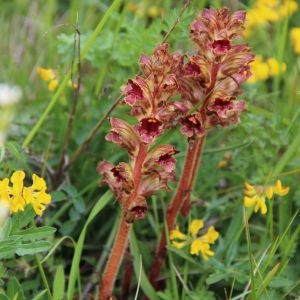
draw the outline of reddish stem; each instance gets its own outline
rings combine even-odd
[[[129,298],[130,289],[131,281],[134,269],[133,267],[132,256],[128,253],[126,254],[125,255],[125,261],[123,279],[122,284],[122,288],[121,299],[123,299],[124,300]]]
[[[105,300],[109,299],[112,294],[113,287],[122,259],[127,248],[128,242],[128,236],[132,225],[126,222],[124,214],[123,214],[120,222],[118,231],[116,235],[113,247],[106,265],[105,270],[102,276],[99,292],[99,300]]]
[[[132,224],[127,222],[127,209],[130,205],[133,200],[134,202],[138,193],[138,189],[142,175],[142,167],[147,154],[147,145],[141,143],[138,154],[135,160],[133,174],[134,184],[134,188],[132,192],[122,207],[122,216],[112,249],[103,274],[99,288],[99,300],[106,300],[111,297],[114,284],[119,268],[128,245],[128,238]]]
[[[190,195],[195,177],[199,166],[200,160],[201,155],[205,138],[205,136],[189,143],[189,145],[182,174],[180,179],[176,193],[168,207],[167,214],[167,226],[168,232],[174,227],[177,216],[184,203],[190,199]],[[157,286],[157,279],[159,275],[162,265],[166,255],[166,233],[167,232],[163,231],[157,251],[152,266],[150,274],[150,281],[155,289]]]
[[[190,207],[190,193],[191,193],[194,181],[197,175],[197,172],[200,164],[201,154],[205,137],[202,140],[201,138],[202,143],[200,146],[198,145],[195,150],[195,153],[193,153],[193,163],[191,167],[189,185],[187,186],[187,190],[191,192],[186,196],[186,197],[183,204],[182,205],[181,210],[181,214],[185,217],[188,215]]]

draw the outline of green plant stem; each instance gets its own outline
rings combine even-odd
[[[179,212],[182,208],[185,203],[189,203],[190,196],[193,184],[197,171],[199,167],[201,154],[203,149],[203,145],[205,140],[205,136],[189,143],[189,145],[182,173],[176,193],[168,207],[166,219],[167,225],[167,231],[169,232],[174,226]],[[150,274],[150,281],[155,289],[157,286],[157,279],[159,275],[162,265],[166,255],[166,242],[167,240],[165,231],[163,231],[160,241],[152,266]]]
[[[75,29],[76,29],[74,35],[74,58],[75,60],[76,50],[78,51],[77,72],[77,80],[76,87],[73,87],[72,106],[68,121],[67,130],[65,134],[64,144],[63,145],[57,169],[55,179],[57,185],[59,182],[63,172],[62,172],[64,167],[65,157],[70,141],[73,128],[73,125],[76,114],[78,104],[79,94],[81,83],[81,73],[80,50],[80,33],[79,29],[78,20]],[[74,68],[73,69],[74,62],[72,62],[71,72]],[[71,80],[73,76],[72,73],[71,74]]]
[[[162,41],[162,43],[165,43],[173,31],[180,21],[186,9],[187,9],[191,2],[191,0],[185,0],[185,2],[183,6],[180,11],[178,16],[171,28],[169,30],[164,37]]]
[[[35,260],[37,264],[42,280],[45,287],[46,288],[49,299],[53,300],[50,288],[48,283],[47,278],[45,274],[44,269],[37,254],[35,256]]]
[[[34,255],[41,277],[49,298],[49,299],[53,300],[51,292],[46,275],[45,274],[44,269],[40,260],[39,256],[36,254]],[[31,222],[31,223],[33,227],[37,227],[33,219]]]
[[[76,281],[78,281],[78,278],[80,274],[79,269],[80,261],[83,249],[83,248],[88,226],[106,205],[108,204],[112,197],[112,193],[109,189],[107,192],[100,197],[92,209],[88,217],[88,218],[83,227],[76,245],[72,261],[71,268],[69,276],[69,280],[68,284],[67,293],[66,299],[73,299]]]
[[[253,258],[252,251],[251,240],[249,227],[248,218],[244,208],[243,213],[244,224],[245,230],[247,243],[248,253],[250,265],[250,280],[248,284],[247,284],[245,288],[244,293],[251,287],[251,295],[253,298],[251,299],[256,299],[255,290],[255,275]]]

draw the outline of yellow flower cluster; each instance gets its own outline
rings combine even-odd
[[[130,11],[135,12],[135,14],[139,17],[149,16],[151,18],[155,18],[161,16],[163,13],[163,7],[162,9],[159,5],[159,0],[156,6],[155,0],[154,2],[152,1],[143,0],[138,3],[135,3],[131,2],[127,4],[127,10]]]
[[[190,254],[198,256],[201,252],[203,259],[208,260],[208,258],[214,255],[214,252],[210,249],[210,245],[214,243],[218,238],[219,234],[212,225],[210,226],[206,234],[202,235],[203,236],[198,237],[199,230],[203,228],[204,224],[203,220],[199,219],[194,219],[191,223],[189,227],[189,234],[187,235],[183,233],[179,230],[178,226],[173,230],[171,230],[169,237],[171,242],[173,246],[179,249],[184,247],[190,244]]]
[[[300,27],[295,27],[291,29],[290,34],[290,35],[294,49],[294,51],[296,54],[300,54]]]
[[[44,210],[45,210],[45,206],[51,202],[51,197],[46,191],[47,186],[43,178],[41,178],[34,173],[32,177],[33,182],[31,186],[25,187],[23,182],[25,178],[25,174],[24,171],[15,171],[10,178],[5,178],[2,180],[0,180],[0,204],[8,208],[11,213],[15,213],[19,211],[23,211],[26,205],[31,204],[34,210],[37,215],[41,215]]]
[[[266,60],[262,60],[264,59],[260,56],[256,56],[255,60],[250,64],[252,76],[248,79],[247,83],[254,83],[258,81],[262,81],[285,72],[286,70],[286,65],[287,64],[278,62],[275,58],[269,58]]]
[[[276,0],[257,0],[252,8],[247,11],[247,20],[245,32],[245,36],[250,36],[254,32],[254,28],[262,26],[269,22],[275,22],[281,20],[297,11],[298,7],[297,1],[291,0],[282,0],[284,1]]]
[[[266,198],[270,200],[273,196],[274,195],[285,196],[289,191],[289,187],[283,187],[281,181],[277,180],[275,185],[273,186],[268,186],[252,185],[247,182],[245,182],[244,189],[244,206],[249,207],[254,207],[254,211],[256,213],[259,209],[262,215],[267,213]]]
[[[47,69],[40,67],[38,67],[37,71],[40,75],[42,80],[48,82],[48,89],[49,91],[53,91],[57,88],[58,82],[57,78],[56,77],[55,73],[53,69]]]

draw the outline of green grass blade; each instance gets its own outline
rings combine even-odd
[[[294,139],[290,144],[288,148],[277,163],[272,171],[272,177],[276,177],[278,176],[280,172],[282,172],[285,167],[292,158],[294,158],[299,148],[300,144],[300,134],[296,135]]]
[[[258,299],[260,299],[259,297],[265,295],[263,294],[267,293],[267,287],[271,281],[275,276],[277,272],[280,265],[280,263],[278,263],[268,272],[266,276],[264,276],[264,279],[260,278],[263,279],[259,282],[261,282],[256,294],[258,297]]]
[[[272,173],[272,176],[276,177],[282,172],[285,167],[289,162],[291,160],[294,158],[299,150],[300,142],[300,136],[299,134],[295,136],[295,137],[281,158],[276,165]],[[292,199],[291,197],[287,197],[286,199],[280,201],[279,210],[279,228],[280,236],[284,232],[292,216]]]
[[[75,248],[75,250],[72,262],[67,292],[67,299],[73,299],[74,292],[76,279],[79,274],[79,265],[82,252],[85,238],[87,230],[87,228],[90,223],[104,207],[108,204],[111,199],[113,195],[111,191],[109,189],[97,202],[90,213],[90,214],[82,230]]]
[[[251,289],[251,297],[254,299],[256,299],[255,288],[255,280],[254,267],[252,251],[251,241],[249,225],[245,210],[244,208],[243,212],[244,220],[244,224],[246,236],[248,252],[250,267],[250,271]]]
[[[41,300],[45,299],[45,295],[47,294],[47,290],[43,290],[37,294],[32,300]]]
[[[75,249],[75,247],[76,243],[72,237],[68,236],[63,236],[65,237],[60,238],[51,249],[48,253],[43,259],[41,262],[43,264],[54,252],[59,245],[65,240],[69,239],[72,243]]]
[[[54,279],[53,286],[53,299],[59,300],[63,300],[64,298],[65,280],[65,278],[64,269],[62,265],[59,265],[57,268]]]
[[[159,300],[159,298],[156,293],[148,279],[143,269],[141,271],[139,264],[139,260],[134,258],[133,262],[134,266],[134,269],[137,279],[140,275],[141,280],[140,281],[141,287],[145,294],[152,300]],[[130,237],[130,249],[133,257],[136,258],[140,257],[140,251],[139,249],[137,240],[133,230],[131,230]]]
[[[71,72],[69,71],[65,76],[65,77],[61,83],[58,88],[47,107],[42,114],[40,118],[32,129],[27,136],[24,141],[22,145],[23,148],[29,147],[28,146],[44,122],[46,118],[53,108],[64,90],[70,78],[70,76]]]

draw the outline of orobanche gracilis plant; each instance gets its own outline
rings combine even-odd
[[[189,213],[190,195],[199,164],[204,141],[209,129],[216,126],[226,127],[231,123],[238,123],[240,114],[247,108],[245,102],[236,98],[241,92],[240,85],[250,77],[249,63],[255,59],[247,45],[238,43],[244,29],[245,12],[238,11],[230,15],[227,8],[219,9],[204,9],[190,25],[190,36],[195,45],[193,55],[170,52],[167,44],[158,45],[151,56],[142,55],[139,62],[141,74],[130,80],[121,88],[124,95],[123,102],[131,106],[131,114],[137,119],[132,125],[121,119],[110,118],[111,130],[106,137],[107,141],[113,142],[128,150],[128,162],[121,162],[116,166],[107,161],[100,162],[96,170],[103,176],[102,183],[106,183],[114,192],[122,210],[122,217],[112,250],[102,277],[100,287],[99,299],[108,299],[112,294],[113,285],[123,256],[128,244],[128,235],[133,222],[144,217],[147,212],[147,199],[160,189],[168,189],[168,183],[175,180],[175,156],[179,151],[169,144],[154,145],[155,140],[167,130],[179,126],[182,134],[187,137],[189,145],[185,157],[185,162],[178,183],[177,190],[168,208],[166,219],[168,230],[171,231],[175,226],[177,216],[180,211],[185,216]],[[164,229],[150,273],[150,282],[155,286],[166,252],[166,239]]]

